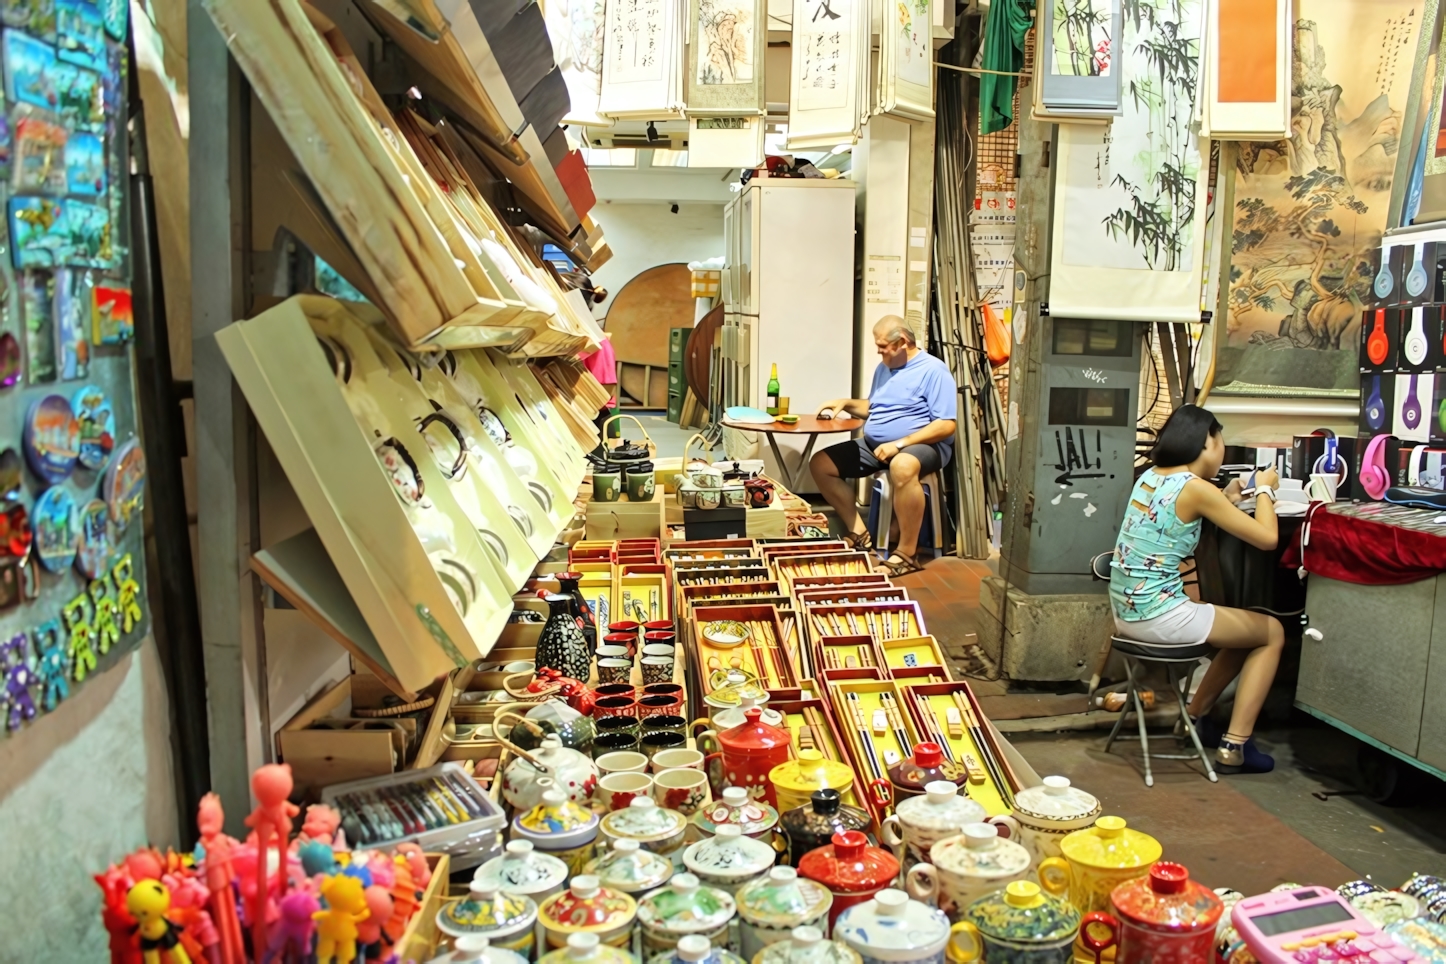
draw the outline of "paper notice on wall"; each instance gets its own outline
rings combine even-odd
[[[867,303],[902,305],[903,300],[904,280],[903,264],[901,258],[895,255],[870,255],[867,259],[865,275],[865,290]]]

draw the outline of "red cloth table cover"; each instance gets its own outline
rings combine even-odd
[[[1282,565],[1303,566],[1308,573],[1347,582],[1368,585],[1401,585],[1430,578],[1446,571],[1446,526],[1432,524],[1441,512],[1376,503],[1313,505],[1307,524],[1300,528],[1281,561]]]

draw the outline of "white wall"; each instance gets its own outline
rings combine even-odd
[[[43,714],[17,732],[0,737],[0,881],[0,920],[9,922],[0,961],[88,962],[108,960],[107,936],[100,919],[100,891],[90,876],[147,841],[162,847],[177,841],[176,802],[172,773],[168,700],[154,639],[148,636],[139,649],[99,676],[88,679],[51,713]]]
[[[641,202],[602,200],[591,214],[602,226],[614,256],[593,275],[596,284],[608,290],[610,298],[600,307],[605,310],[625,284],[643,270],[662,264],[697,261],[724,255],[723,204],[681,203],[677,214],[670,213],[670,200]]]

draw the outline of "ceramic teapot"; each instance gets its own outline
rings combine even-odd
[[[972,964],[981,960],[993,964],[1072,964],[1074,957],[1073,947],[1080,928],[1081,914],[1066,901],[1044,894],[1035,883],[1015,880],[1002,891],[982,897],[968,907],[965,921],[954,927],[950,943],[950,959],[953,964]]]
[[[917,862],[930,860],[930,849],[940,841],[958,834],[969,824],[987,823],[999,826],[1013,840],[1020,826],[1012,817],[1005,815],[989,817],[982,805],[968,797],[964,789],[946,779],[925,784],[925,793],[899,801],[895,812],[883,821],[880,834],[881,840],[890,847],[904,846],[906,859]]]
[[[1043,785],[1022,789],[1016,794],[1012,813],[1019,826],[1018,841],[1030,851],[1036,862],[1062,855],[1058,844],[1067,834],[1091,825],[1101,812],[1101,805],[1094,796],[1073,786],[1067,778],[1060,776],[1044,777]]]
[[[793,929],[788,940],[770,944],[753,957],[751,964],[863,964],[860,955],[846,944],[838,941],[826,940],[822,930],[815,926],[801,926]]]
[[[716,737],[721,758],[722,778],[725,787],[745,789],[751,799],[765,801],[771,807],[777,807],[776,791],[768,776],[776,766],[788,762],[791,737],[787,730],[762,722],[762,710],[756,706],[744,710],[744,723],[719,732]]]
[[[716,834],[721,826],[730,825],[738,826],[744,835],[759,839],[769,835],[779,819],[777,810],[760,800],[753,799],[747,790],[741,787],[729,787],[722,792],[721,798],[699,809],[692,819],[693,823],[702,834]]]
[[[538,777],[549,777],[555,788],[565,793],[571,801],[582,803],[589,799],[596,787],[599,776],[597,768],[592,759],[583,753],[563,746],[560,738],[553,734],[544,737],[540,747],[530,754],[520,755],[507,766],[503,776],[502,793],[508,804],[520,811],[531,809],[541,801],[544,788],[538,785]]]
[[[637,964],[637,958],[628,950],[601,943],[596,934],[583,932],[569,935],[565,947],[548,952],[538,958],[538,964]]]
[[[869,845],[866,835],[855,830],[835,834],[830,844],[805,854],[799,861],[798,868],[800,875],[824,885],[833,895],[828,927],[833,928],[840,914],[849,907],[867,901],[880,891],[892,886],[899,873],[899,861],[886,851]]]
[[[850,907],[839,917],[834,929],[835,938],[844,942],[859,954],[865,964],[943,964],[946,948],[951,938],[950,923],[940,911],[911,899],[903,891],[888,889],[878,893],[870,900]]]
[[[1151,866],[1148,876],[1130,881],[1115,888],[1110,897],[1114,915],[1096,912],[1086,916],[1086,935],[1098,928],[1108,929],[1110,942],[1117,944],[1115,964],[1181,964],[1209,960],[1213,950],[1217,926],[1224,911],[1223,902],[1211,890],[1191,880],[1185,867],[1179,864],[1160,861]]]
[[[552,786],[549,778],[539,778],[539,785],[546,781],[540,802],[532,808],[515,816],[512,823],[512,838],[532,842],[537,850],[549,853],[567,863],[570,872],[577,874],[591,857],[592,844],[598,835],[599,817],[590,810],[568,798],[566,794]]]
[[[1083,913],[1110,910],[1110,894],[1120,885],[1147,875],[1150,868],[1162,855],[1161,844],[1151,836],[1128,828],[1125,820],[1110,815],[1097,818],[1093,826],[1070,833],[1059,842],[1063,858],[1048,858],[1039,864],[1040,879],[1052,893],[1067,889],[1070,903]]]
[[[922,900],[937,897],[939,907],[955,922],[962,920],[967,909],[978,898],[1001,889],[1011,881],[1025,878],[1030,873],[1031,857],[1023,845],[998,837],[998,828],[991,823],[968,824],[960,834],[936,843],[930,850],[930,863],[917,865],[910,870],[909,881],[911,893]],[[931,866],[936,877],[932,889],[927,876],[916,872]]]
[[[729,923],[736,913],[736,905],[732,896],[721,890],[703,885],[692,873],[680,873],[673,877],[668,886],[654,891],[639,901],[638,919],[641,926],[644,952],[651,953],[669,950],[677,946],[681,938],[694,934],[722,944],[727,942]]]
[[[723,946],[720,939],[718,947],[707,938],[697,935],[690,935],[679,940],[676,947],[670,952],[661,953],[650,958],[647,964],[745,964],[744,960]]]
[[[740,945],[743,956],[751,959],[767,945],[787,940],[794,927],[806,925],[823,925],[832,903],[832,895],[826,888],[814,881],[802,879],[793,867],[778,866],[771,869],[766,877],[743,886],[736,894],[740,924]]]
[[[942,747],[938,743],[924,741],[915,745],[911,756],[888,768],[888,778],[894,789],[895,800],[900,800],[925,794],[928,784],[935,782],[949,782],[957,785],[967,781],[967,773],[962,766],[944,758]]]
[[[470,934],[487,936],[495,947],[513,951],[530,958],[534,943],[534,925],[538,916],[538,906],[528,897],[509,894],[475,881],[470,885],[468,897],[448,903],[437,914],[437,927],[454,938]]]

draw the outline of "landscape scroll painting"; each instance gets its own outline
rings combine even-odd
[[[1370,286],[1371,250],[1379,245],[1385,225],[1421,10],[1417,0],[1297,0],[1291,85],[1292,137],[1280,142],[1240,142],[1235,162],[1235,188],[1225,337],[1217,355],[1217,393],[1349,397],[1359,393],[1357,345],[1363,303]]]

